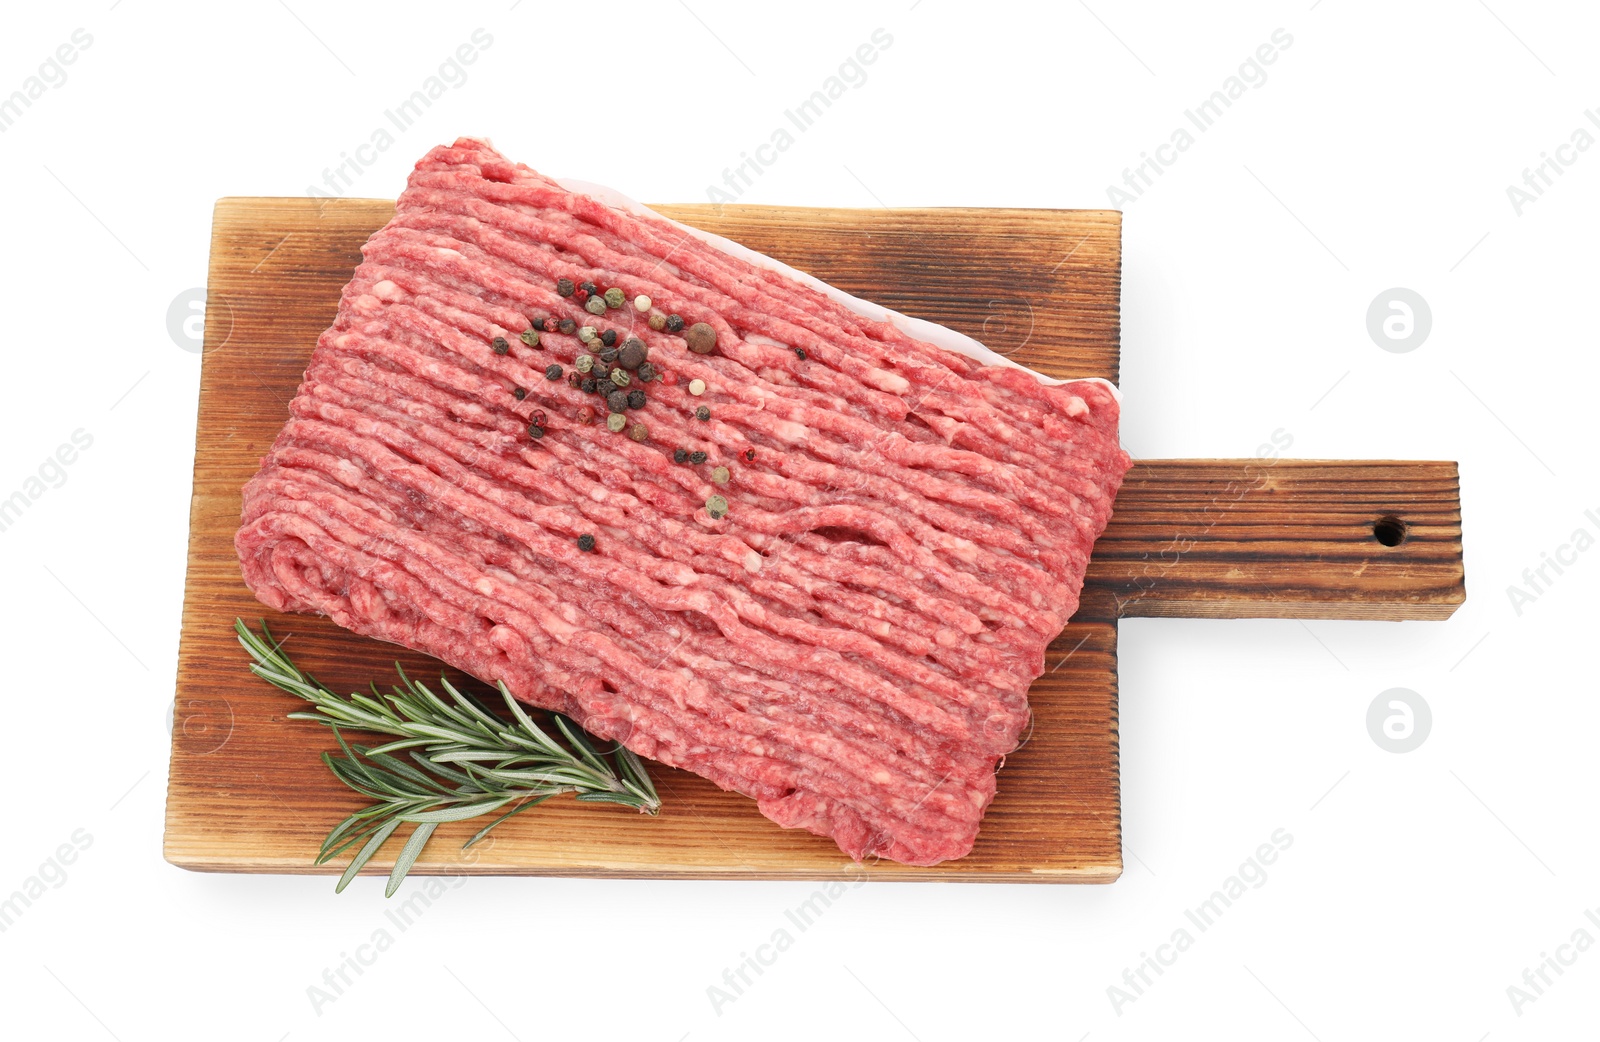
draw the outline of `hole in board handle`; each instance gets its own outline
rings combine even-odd
[[[1404,542],[1408,534],[1408,524],[1395,516],[1385,516],[1372,523],[1372,534],[1379,543],[1387,547],[1395,547]]]

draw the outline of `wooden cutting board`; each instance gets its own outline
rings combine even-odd
[[[1025,745],[1005,760],[997,795],[970,856],[928,869],[878,862],[858,869],[878,878],[915,880],[1109,882],[1122,871],[1117,734],[1116,618],[1126,616],[1442,619],[1465,599],[1457,474],[1455,463],[1176,460],[1139,463],[1128,476],[1112,522],[1096,548],[1080,612],[1047,652],[1045,673],[1030,691],[1036,721]],[[182,620],[165,843],[169,862],[199,870],[337,873],[342,867],[312,865],[322,836],[363,800],[337,782],[318,759],[331,740],[320,725],[284,719],[302,703],[251,676],[231,629],[234,617],[265,618],[301,667],[340,693],[389,682],[396,659],[415,677],[436,677],[441,666],[427,657],[345,632],[323,618],[279,615],[262,607],[243,584],[233,549],[242,489],[279,429],[317,336],[330,322],[364,240],[394,212],[389,201],[232,198],[216,206],[209,277],[185,605]],[[1116,212],[977,209],[842,210],[696,205],[659,207],[667,215],[745,243],[865,298],[966,331],[1025,365],[1056,376],[1119,376],[1120,214]],[[512,821],[464,857],[458,848],[475,824],[441,827],[413,872],[701,878],[836,878],[855,869],[829,840],[772,825],[747,800],[684,772],[651,765],[664,805],[659,818],[561,798]],[[386,873],[391,862],[379,856],[369,870]]]

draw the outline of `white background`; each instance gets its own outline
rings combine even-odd
[[[445,1031],[477,1038],[967,1038],[1562,1039],[1595,1036],[1600,943],[1518,1009],[1506,990],[1582,927],[1599,943],[1600,845],[1595,836],[1597,551],[1584,553],[1518,614],[1506,591],[1581,528],[1600,536],[1594,442],[1597,149],[1584,152],[1520,215],[1506,192],[1600,108],[1591,5],[1361,2],[967,5],[945,0],[835,5],[486,3],[339,5],[300,0],[219,4],[100,1],[19,6],[0,35],[0,97],[16,88],[81,27],[93,43],[0,137],[7,339],[0,498],[17,490],[80,427],[94,442],[0,539],[6,660],[0,896],[25,883],[77,829],[93,843],[0,937],[0,1011],[9,1037],[326,1039]],[[1135,456],[1249,456],[1281,428],[1294,456],[1460,460],[1470,600],[1446,623],[1132,621],[1121,628],[1122,752],[1127,872],[1111,887],[873,884],[852,891],[719,1016],[706,992],[809,893],[804,885],[473,879],[447,893],[336,1001],[316,1012],[306,990],[387,922],[377,878],[334,897],[330,878],[197,876],[166,865],[159,854],[200,357],[166,327],[169,303],[204,282],[211,206],[218,195],[303,195],[478,27],[493,37],[467,75],[347,191],[391,198],[426,148],[464,133],[490,135],[513,159],[659,201],[696,201],[880,27],[894,40],[854,87],[742,196],[744,201],[824,205],[1108,206],[1107,191],[1281,27],[1293,45],[1125,214],[1123,438]],[[1279,828],[1294,845],[1136,1001],[1115,1008],[1107,992]],[[1416,290],[1432,308],[1431,335],[1410,353],[1381,351],[1365,329],[1368,305],[1391,286]],[[1396,685],[1416,690],[1432,708],[1433,731],[1415,752],[1392,754],[1368,736],[1367,705]]]

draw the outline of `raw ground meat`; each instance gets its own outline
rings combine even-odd
[[[1117,443],[1118,402],[1107,386],[1090,380],[1051,386],[1018,369],[982,364],[860,315],[810,287],[717,249],[653,214],[629,212],[567,189],[469,138],[419,161],[391,222],[370,238],[331,328],[321,335],[285,426],[245,490],[237,547],[246,583],[273,609],[325,614],[348,629],[429,653],[535,705],[566,713],[595,735],[750,796],[772,821],[831,837],[848,855],[927,865],[968,853],[996,788],[995,763],[1017,745],[1046,647],[1076,609],[1086,563],[1129,462]],[[629,383],[648,399],[611,432],[604,398],[567,382],[578,356],[599,352],[554,329],[562,319],[642,340],[661,379]],[[558,289],[558,279],[623,290],[627,303],[597,316]],[[715,351],[691,353],[682,328],[651,329],[652,312],[713,327]],[[519,338],[535,319],[551,321],[534,348]],[[706,508],[720,494],[725,517]]]

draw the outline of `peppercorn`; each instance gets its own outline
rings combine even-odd
[[[647,398],[644,392],[638,389],[634,389],[627,392],[626,396],[627,404],[630,409],[639,409],[644,407],[647,402]]]
[[[577,327],[575,321],[569,318],[560,319],[558,326],[560,332],[567,335],[573,334]]]
[[[664,329],[667,323],[666,317],[658,312],[648,315],[647,324],[652,331],[660,331]]]
[[[806,360],[807,354],[803,348],[795,348],[795,354],[799,360]]]
[[[577,412],[577,418],[580,423],[587,425],[593,422],[596,416],[594,409],[586,405],[580,407]]]
[[[587,290],[580,288],[574,292],[572,299],[581,304],[586,302],[590,295]]]
[[[562,277],[557,280],[556,287],[558,295],[562,297],[568,297],[573,295],[575,288],[573,281],[568,278]]]
[[[682,317],[675,313],[667,316],[664,324],[668,332],[677,333],[683,330],[685,323]]]
[[[563,368],[558,364],[551,364],[545,371],[545,375],[547,379],[552,381],[559,380],[563,373]]]
[[[555,332],[557,328],[557,323],[555,319],[550,317],[541,317],[534,320],[534,328],[539,331],[544,332]]]
[[[540,348],[540,339],[538,331],[534,328],[531,328],[522,332],[519,337],[526,346],[533,348]]]
[[[613,287],[606,290],[603,296],[606,306],[613,309],[622,307],[626,300],[625,293],[619,288]]]
[[[567,382],[570,387],[576,389],[580,386],[582,379],[581,374],[575,370],[567,373]]]
[[[593,364],[592,371],[592,375],[603,382],[609,378],[610,367],[606,366],[603,362],[598,361]]]
[[[598,293],[598,288],[595,283],[589,281],[585,281],[581,284],[581,288],[587,293],[592,295]]]
[[[512,393],[515,398],[520,401],[525,399],[528,391],[523,387],[517,386],[512,389]]]
[[[586,533],[579,536],[577,544],[581,552],[593,552],[595,545],[595,537],[591,534]]]
[[[498,355],[505,355],[509,353],[510,347],[508,342],[504,337],[496,336],[491,341],[492,350]]]
[[[640,294],[634,299],[634,305],[637,311],[642,312],[648,312],[652,305],[652,299],[647,295]]]
[[[596,392],[598,386],[598,382],[593,376],[583,378],[579,389],[586,394],[592,394]]]
[[[577,356],[574,362],[574,367],[578,372],[586,374],[591,371],[594,363],[594,356],[586,354],[582,354]]]
[[[542,427],[546,424],[547,416],[543,409],[536,409],[531,417],[531,422]]]
[[[711,478],[714,483],[721,485],[727,483],[730,477],[730,473],[727,467],[720,466],[715,468],[712,472]]]
[[[655,379],[658,374],[656,369],[652,363],[648,362],[644,362],[638,368],[635,375],[642,382],[649,382]]]
[[[691,351],[701,354],[709,354],[716,347],[716,333],[713,327],[704,322],[697,322],[690,326],[685,334],[685,339]]]
[[[694,465],[700,465],[707,461],[707,452],[697,450],[689,453],[689,462]]]
[[[612,368],[609,373],[609,377],[612,383],[619,387],[627,387],[631,381],[631,378],[626,370],[619,368]]]
[[[595,328],[591,326],[582,326],[578,331],[578,336],[581,342],[588,344],[596,339],[597,334]]]
[[[620,413],[625,411],[628,406],[627,394],[619,389],[611,392],[606,396],[607,407],[611,413]]]
[[[584,306],[591,314],[602,315],[606,312],[606,304],[604,300],[598,297],[590,297]]]
[[[687,389],[689,394],[693,396],[699,396],[703,394],[706,388],[704,381],[698,378],[690,381]]]
[[[643,423],[635,423],[630,428],[628,432],[629,437],[636,442],[643,442],[648,439],[649,433],[647,425]]]
[[[527,429],[529,435],[535,439],[541,439],[544,435],[544,428],[537,424],[530,424]]]
[[[706,502],[706,509],[712,519],[721,519],[728,511],[728,502],[722,495],[713,495]]]
[[[679,448],[674,451],[673,458],[675,463],[682,464],[687,461],[689,454],[685,449]]]
[[[607,419],[607,429],[614,433],[621,432],[626,425],[626,418],[621,412],[610,414]]]
[[[710,418],[710,409],[705,406],[701,406],[696,409],[695,414],[696,418],[701,421],[708,421]]]
[[[623,342],[619,351],[618,360],[622,366],[628,369],[636,369],[647,359],[648,349],[642,340],[635,337],[630,337]]]
[[[755,448],[747,448],[744,453],[744,456],[747,461],[754,461],[757,454]]]
[[[615,346],[618,339],[618,334],[616,330],[612,329],[607,329],[601,335],[602,346],[609,347]]]

